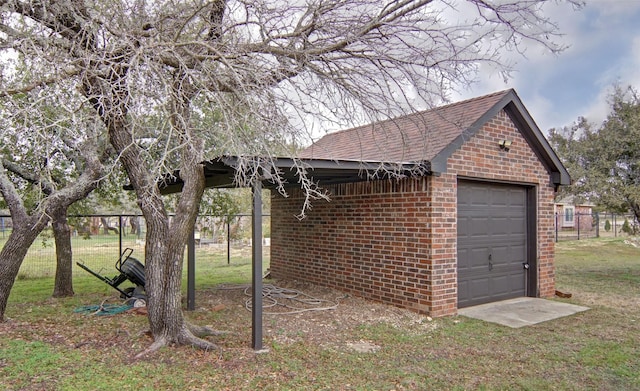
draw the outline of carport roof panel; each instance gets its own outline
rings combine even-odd
[[[272,188],[277,185],[267,177],[275,175],[276,169],[286,186],[297,186],[300,181],[298,168],[304,168],[310,178],[319,186],[340,183],[346,183],[395,177],[425,176],[431,174],[429,161],[395,163],[376,161],[364,161],[317,159],[267,158],[228,156],[223,156],[203,163],[206,187],[225,188],[233,188],[238,187],[236,180],[236,171],[242,162],[249,162],[250,165],[262,167],[264,174],[263,187]],[[162,194],[170,194],[182,191],[183,183],[178,170],[164,178],[159,185]]]

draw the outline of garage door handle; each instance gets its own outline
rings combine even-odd
[[[491,261],[492,261],[492,254],[489,254],[488,258],[489,262],[489,270],[491,271],[493,269],[493,265]]]
[[[530,267],[529,263],[523,263],[523,265],[524,269],[528,270]]]

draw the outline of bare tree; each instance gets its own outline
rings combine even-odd
[[[4,90],[5,97],[0,102],[0,194],[8,205],[12,216],[15,229],[3,248],[0,260],[0,274],[4,283],[0,289],[0,319],[3,319],[8,296],[25,254],[35,239],[50,222],[53,229],[57,263],[53,297],[73,296],[72,271],[72,254],[70,228],[67,219],[67,210],[75,202],[87,196],[97,185],[105,171],[101,163],[110,156],[108,151],[112,150],[101,130],[96,131],[95,126],[103,126],[100,122],[91,121],[85,122],[79,109],[83,103],[64,90],[62,82],[52,94],[42,95],[37,91]],[[7,65],[8,75],[3,75],[2,82],[8,84],[24,70],[32,70],[38,64],[31,64],[25,59],[19,59]],[[30,75],[22,75],[23,80],[27,80]]]
[[[82,166],[77,168],[83,172],[73,181],[59,187],[57,182],[50,181],[41,173],[27,170],[8,158],[0,158],[0,192],[9,208],[12,217],[13,229],[5,244],[0,251],[0,321],[3,321],[9,294],[24,259],[29,248],[49,222],[53,223],[57,257],[56,282],[53,297],[73,295],[71,280],[71,248],[69,230],[66,217],[68,207],[74,202],[84,198],[96,187],[105,170],[100,160],[96,140],[89,138],[77,145],[76,151],[82,155]],[[23,193],[19,189],[21,181],[34,185],[43,192],[36,202],[30,205],[23,198]]]
[[[429,0],[254,0],[114,1],[94,2],[76,0],[36,1],[1,0],[3,46],[48,67],[39,80],[5,86],[5,91],[36,91],[45,95],[52,84],[72,80],[103,123],[134,188],[147,224],[146,254],[149,319],[154,342],[143,355],[169,343],[189,344],[208,349],[216,345],[198,337],[212,331],[185,322],[180,305],[180,287],[184,248],[194,223],[204,188],[202,161],[211,154],[253,155],[238,166],[237,184],[249,184],[268,175],[284,193],[276,168],[270,167],[273,141],[281,140],[283,144],[299,143],[316,124],[350,125],[395,115],[444,100],[450,88],[471,83],[480,63],[491,63],[506,73],[509,69],[499,55],[506,50],[522,51],[532,42],[554,52],[562,50],[554,41],[558,27],[542,14],[543,0],[500,2],[470,0],[453,2]],[[178,169],[184,186],[171,222],[157,185],[163,174]],[[300,182],[310,199],[323,196],[305,176],[305,166],[299,163]]]
[[[31,228],[33,240],[51,222],[56,250],[56,270],[53,297],[73,296],[71,232],[67,219],[67,209],[75,202],[83,198],[96,187],[103,170],[101,166],[92,166],[101,161],[92,159],[104,148],[99,148],[94,139],[86,140],[86,134],[76,140],[60,140],[54,129],[48,134],[37,128],[34,133],[27,118],[17,119],[15,115],[20,110],[14,110],[12,121],[5,121],[3,144],[0,152],[3,174],[0,178],[4,183],[0,192],[5,199],[15,198],[21,201],[21,205],[10,208],[12,214],[19,212],[18,216],[31,216],[37,223]],[[11,248],[10,242],[17,240],[28,249],[33,241],[10,236],[7,246]],[[2,263],[20,265],[24,257],[2,258]],[[15,224],[26,229],[34,221],[25,221],[14,217]],[[78,177],[86,168],[88,176],[81,178],[89,183],[77,184]],[[68,191],[75,188],[77,194],[60,195],[61,190]],[[0,293],[0,301],[4,301],[8,293]],[[56,204],[49,204],[49,196],[56,200]],[[88,153],[92,155],[86,161],[84,155]],[[6,275],[6,280],[11,280],[10,275]]]

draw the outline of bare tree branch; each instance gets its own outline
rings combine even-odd
[[[32,184],[39,185],[42,189],[45,194],[50,195],[54,191],[55,187],[53,184],[42,178],[36,173],[25,168],[3,157],[2,164],[5,169],[19,176]]]

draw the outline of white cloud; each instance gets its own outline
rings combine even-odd
[[[543,53],[539,45],[528,45],[525,59],[515,53],[506,53],[504,58],[517,60],[516,70],[507,84],[498,75],[483,66],[479,82],[469,90],[455,96],[458,100],[512,87],[516,90],[542,131],[571,124],[580,116],[584,116],[596,124],[605,118],[609,110],[608,101],[612,85],[617,82],[623,85],[630,84],[640,88],[640,22],[640,0],[591,0],[583,10],[576,12],[567,4],[551,2],[544,8],[545,14],[558,24],[563,35],[556,39],[569,48],[557,55]]]
[[[640,33],[633,38],[628,56],[624,58],[620,65],[620,79],[623,84],[629,84],[640,88],[640,72],[637,71],[640,69]]]
[[[586,109],[586,116],[589,121],[595,124],[601,123],[606,117],[610,111],[609,98],[613,90],[614,83],[619,83],[623,87],[630,85],[640,90],[640,72],[637,71],[640,69],[640,35],[633,38],[631,46],[628,55],[622,58],[606,73],[600,76],[598,83],[600,87],[597,97]]]
[[[596,21],[606,24],[604,25],[610,24],[606,21],[610,21],[613,18],[626,17],[640,10],[640,2],[636,0],[587,0],[587,8],[592,8],[597,9],[602,18],[600,18]]]

